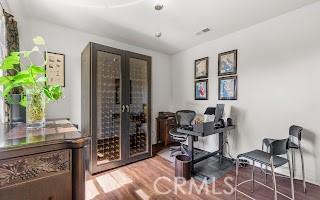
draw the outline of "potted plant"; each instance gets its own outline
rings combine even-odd
[[[0,77],[0,84],[4,87],[1,95],[7,103],[11,104],[18,103],[26,108],[26,123],[28,128],[42,128],[45,124],[45,111],[46,103],[60,99],[62,96],[62,90],[61,86],[57,85],[48,86],[46,83],[47,79],[45,76],[45,71],[46,59],[39,49],[44,49],[45,53],[47,52],[44,39],[42,37],[38,36],[33,39],[35,47],[29,51],[14,52],[5,58],[0,65],[0,70],[16,70],[16,75],[6,75]],[[18,88],[22,88],[21,97],[20,102],[16,102],[12,97],[11,92]],[[40,56],[41,60],[41,65],[34,64],[31,58],[32,53]],[[17,71],[17,65],[20,65],[22,71]]]

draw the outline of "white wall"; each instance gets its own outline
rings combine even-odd
[[[231,151],[233,155],[257,148],[261,148],[261,142],[264,137],[279,138],[287,138],[289,125],[296,124],[304,127],[303,138],[302,142],[306,165],[307,180],[320,184],[320,157],[320,128],[319,124],[320,102],[320,25],[320,3],[316,3],[229,35],[219,39],[202,44],[174,55],[172,59],[172,82],[173,110],[191,108],[203,114],[206,107],[222,103],[232,105],[232,113],[237,125],[237,130],[231,134]],[[217,61],[219,53],[238,48],[238,101],[218,101],[218,94]],[[194,101],[194,59],[209,56],[209,101]],[[211,151],[215,150],[217,142],[216,136],[212,136],[206,141],[200,140],[198,147]],[[301,174],[299,156],[297,160],[298,168],[297,175]]]
[[[65,54],[66,86],[64,90],[64,98],[56,103],[48,104],[47,115],[48,118],[64,117],[70,117],[71,121],[80,125],[81,119],[81,53],[85,46],[90,42],[94,42],[117,48],[131,51],[151,56],[152,58],[152,134],[153,138],[152,141],[155,141],[155,118],[158,111],[166,110],[170,100],[170,90],[171,80],[168,74],[170,74],[170,57],[167,55],[126,44],[103,37],[101,37],[49,23],[35,19],[18,18],[19,31],[21,50],[27,50],[33,48],[32,38],[38,35],[43,36],[46,41],[48,51],[61,53]]]
[[[109,39],[33,19],[24,19],[18,20],[19,24],[21,45],[22,50],[32,47],[31,39],[36,35],[42,35],[47,41],[49,51],[64,53],[66,57],[66,79],[65,98],[56,104],[49,105],[48,117],[70,117],[73,122],[80,124],[81,115],[80,96],[80,54],[85,45],[91,41],[152,56],[153,61],[152,82],[153,119],[158,111],[171,109],[172,111],[189,108],[201,113],[209,106],[213,106],[218,103],[224,103],[233,106],[232,115],[237,125],[237,130],[231,134],[231,151],[233,155],[256,148],[260,148],[262,138],[266,137],[279,138],[285,138],[288,134],[288,127],[292,124],[297,124],[304,127],[303,143],[306,163],[306,172],[308,180],[320,184],[320,172],[315,169],[320,168],[320,137],[320,129],[318,121],[318,113],[320,113],[320,91],[319,87],[320,83],[318,76],[320,72],[320,28],[319,24],[320,16],[320,3],[317,3],[226,36],[217,40],[211,41],[179,53],[170,58],[166,55],[126,44]],[[218,53],[238,48],[238,74],[239,88],[237,101],[218,101],[217,57]],[[209,56],[209,101],[194,101],[194,59]],[[197,147],[212,151],[217,148],[217,139],[213,136],[205,140],[199,140]],[[153,137],[155,135],[155,124],[153,120]],[[300,166],[297,174],[300,176]]]

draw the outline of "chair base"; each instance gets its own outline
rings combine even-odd
[[[243,184],[246,183],[254,181],[254,182],[259,184],[273,191],[275,190],[269,186],[262,183],[256,180],[249,179],[239,183],[237,186],[238,187]],[[253,200],[257,200],[256,199],[245,193],[239,190],[240,189],[235,189],[235,193],[238,192],[247,197]],[[291,200],[292,200],[294,199],[290,197],[278,191],[277,190],[277,194],[278,194],[282,196]]]
[[[303,190],[305,194],[307,192],[306,187],[305,181],[302,179],[292,178],[295,180],[301,181],[303,185]],[[268,180],[266,179],[268,175],[271,176],[272,176],[272,174],[267,172],[266,171],[266,170],[261,167],[260,166],[261,173],[265,174],[266,178],[264,179]],[[285,175],[281,174],[275,174],[276,177],[287,178],[285,179],[290,179],[290,176]]]
[[[170,155],[170,157],[172,157],[176,154],[174,153],[180,152],[180,154],[183,154],[188,155],[187,151],[184,147],[182,143],[180,146],[178,146],[170,147],[170,152],[171,150]]]
[[[251,191],[254,192],[254,184],[257,183],[269,189],[273,190],[274,196],[274,200],[278,200],[278,194],[279,194],[291,200],[295,200],[294,189],[294,184],[293,180],[291,164],[287,158],[286,162],[288,165],[290,174],[291,190],[291,197],[288,196],[282,193],[277,190],[277,184],[275,172],[275,166],[277,166],[279,167],[283,165],[280,161],[279,159],[276,163],[280,163],[281,165],[277,164],[275,165],[274,159],[274,158],[278,158],[271,154],[269,154],[270,158],[270,164],[266,164],[267,167],[267,165],[271,167],[272,173],[273,184],[273,188],[272,188],[267,185],[255,180],[254,176],[255,162],[259,162],[261,164],[265,164],[265,160],[268,155],[266,153],[262,154],[260,150],[256,150],[246,153],[238,155],[236,162],[236,173],[235,188],[234,186],[235,192],[235,200],[237,199],[237,192],[243,194],[251,199],[254,199],[247,194],[243,192],[238,189],[239,186],[250,181],[252,185],[251,187]],[[244,157],[253,161],[252,168],[252,175],[251,179],[243,181],[239,183],[238,184],[239,168],[239,159],[240,157]],[[287,154],[287,156],[289,159],[289,154]],[[260,156],[260,161],[259,159]]]

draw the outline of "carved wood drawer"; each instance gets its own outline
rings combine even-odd
[[[42,178],[50,177],[56,175],[66,173],[71,171],[71,162],[72,164],[71,155],[71,149],[63,149],[65,150],[53,151],[51,152],[32,155],[15,158],[12,159],[0,160],[0,189],[10,186],[23,183],[28,182]]]

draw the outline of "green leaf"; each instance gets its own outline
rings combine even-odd
[[[0,78],[0,85],[5,85],[11,82],[13,78],[13,76],[3,76],[1,77]]]
[[[39,66],[32,65],[32,66],[28,68],[28,71],[32,73],[33,75],[40,74],[45,74],[45,69],[43,67]]]
[[[43,90],[45,94],[51,102],[52,101],[57,100],[61,98],[62,96],[62,90],[61,86],[57,85],[52,85],[54,86],[46,86]]]
[[[12,95],[7,95],[5,99],[7,103],[12,104],[17,104],[20,102],[18,102],[14,99],[13,99]]]
[[[4,92],[2,94],[3,97],[7,97],[8,95],[14,87],[13,84],[10,84],[6,86]]]
[[[29,71],[28,70],[25,70],[18,72],[17,75],[25,74],[29,74],[31,76]]]
[[[53,98],[55,99],[53,100],[57,100],[62,97],[62,91],[61,86],[57,85],[56,86],[52,86],[52,90],[51,90]]]
[[[32,78],[30,74],[17,74],[14,78],[14,80],[13,78],[14,83],[20,83],[27,79]]]
[[[39,36],[36,36],[33,40],[34,44],[39,45],[45,45],[45,39],[44,41],[43,37]]]
[[[45,82],[47,81],[47,77],[42,76],[38,78],[36,82],[38,83]]]
[[[30,74],[28,73],[18,73],[13,79],[14,81],[21,80],[27,78],[32,78]]]
[[[23,78],[25,79],[18,80],[13,82],[14,87],[25,86],[34,85],[35,83],[33,78]]]
[[[13,82],[14,87],[22,86],[26,86],[35,84],[35,82],[33,78],[29,72],[27,71],[24,71],[20,72],[14,77]]]
[[[15,65],[19,64],[20,62],[20,57],[19,52],[14,52],[12,53],[11,54],[11,55],[6,57],[1,64],[0,69],[5,70],[14,69]]]
[[[20,104],[21,106],[26,107],[26,101],[27,103],[26,98],[26,96],[24,95],[21,99]]]
[[[11,52],[10,55],[15,56],[19,56],[20,54],[20,52]]]
[[[53,98],[51,94],[51,93],[47,87],[43,88],[44,93],[48,98],[49,100],[53,100]]]

